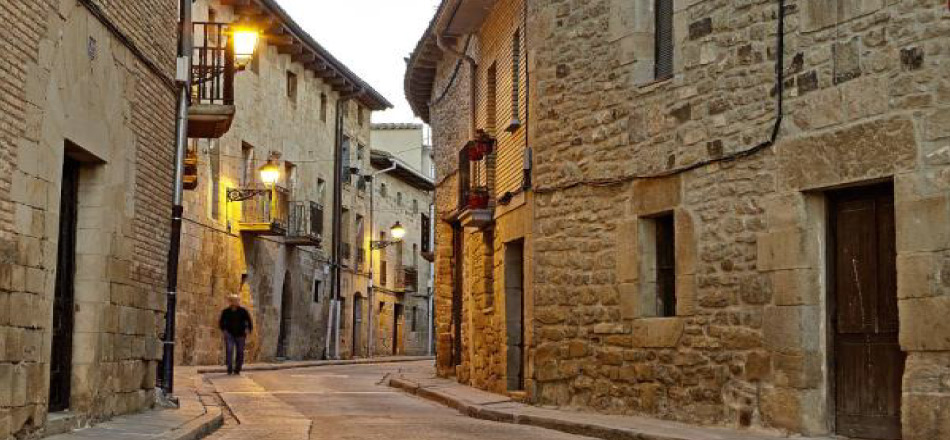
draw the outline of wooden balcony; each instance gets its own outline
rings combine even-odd
[[[287,234],[285,238],[285,243],[292,246],[307,246],[318,247],[322,246],[323,224],[324,220],[323,207],[319,204],[315,202],[290,202]]]
[[[403,267],[401,271],[397,271],[396,290],[400,292],[414,292],[418,291],[418,269],[415,267]]]
[[[230,43],[227,23],[218,23],[195,22],[194,27],[194,39],[195,45],[193,53],[191,103],[188,116],[188,137],[193,138],[219,138],[228,132],[235,116],[234,95],[234,81],[235,67],[233,50]]]
[[[289,201],[289,193],[286,189],[279,187],[269,188],[262,186],[248,188],[228,189],[228,200],[241,202],[241,215],[237,222],[238,229],[241,234],[247,234],[265,236],[286,236],[288,231],[290,206]]]

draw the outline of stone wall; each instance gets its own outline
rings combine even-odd
[[[861,2],[787,1],[785,41],[785,117],[775,145],[751,151],[769,137],[775,115],[776,2],[675,1],[675,77],[662,81],[644,81],[642,61],[652,57],[640,35],[651,16],[641,2],[551,0],[530,3],[537,100],[535,151],[535,360],[536,401],[541,404],[590,408],[609,413],[643,414],[695,423],[764,428],[815,435],[831,431],[828,385],[823,237],[826,230],[823,190],[864,183],[894,181],[897,206],[897,246],[902,348],[909,354],[903,387],[903,438],[930,439],[949,435],[937,420],[945,417],[950,390],[936,378],[946,376],[947,332],[933,317],[948,308],[948,290],[943,286],[948,241],[942,225],[948,221],[947,83],[941,70],[947,55],[942,43],[950,30],[950,16],[944,2]],[[652,214],[675,213],[677,240],[677,308],[674,318],[652,318],[640,310],[648,286],[638,229]]]
[[[0,77],[3,94],[0,115],[0,298],[0,404],[0,438],[40,436],[47,421],[52,318],[59,236],[59,208],[64,157],[68,155],[81,162],[77,243],[69,409],[80,424],[152,406],[164,308],[164,265],[167,252],[176,94],[173,85],[177,12],[173,2],[136,2],[100,4],[103,15],[114,22],[112,30],[77,2],[4,2],[0,14],[9,25],[0,30],[0,38],[10,43],[3,60],[8,67]]]

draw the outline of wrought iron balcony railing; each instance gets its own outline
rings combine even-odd
[[[238,222],[240,232],[258,235],[286,235],[288,231],[290,203],[289,191],[279,186],[270,187],[262,185],[228,190],[228,199],[233,202],[241,202],[241,213]]]
[[[322,242],[324,217],[323,208],[319,203],[312,202],[290,202],[288,224],[286,242],[291,245],[302,246],[320,246]]]

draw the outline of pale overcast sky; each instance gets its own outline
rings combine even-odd
[[[373,122],[410,122],[417,121],[404,97],[403,82],[406,65],[404,59],[411,53],[435,12],[440,0],[278,0],[279,4],[319,43],[375,89],[393,103],[394,109],[384,112],[374,112]]]

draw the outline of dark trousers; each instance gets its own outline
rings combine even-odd
[[[228,373],[240,373],[244,362],[244,355],[246,336],[235,336],[226,331],[224,333],[225,338],[226,358],[226,362]]]

